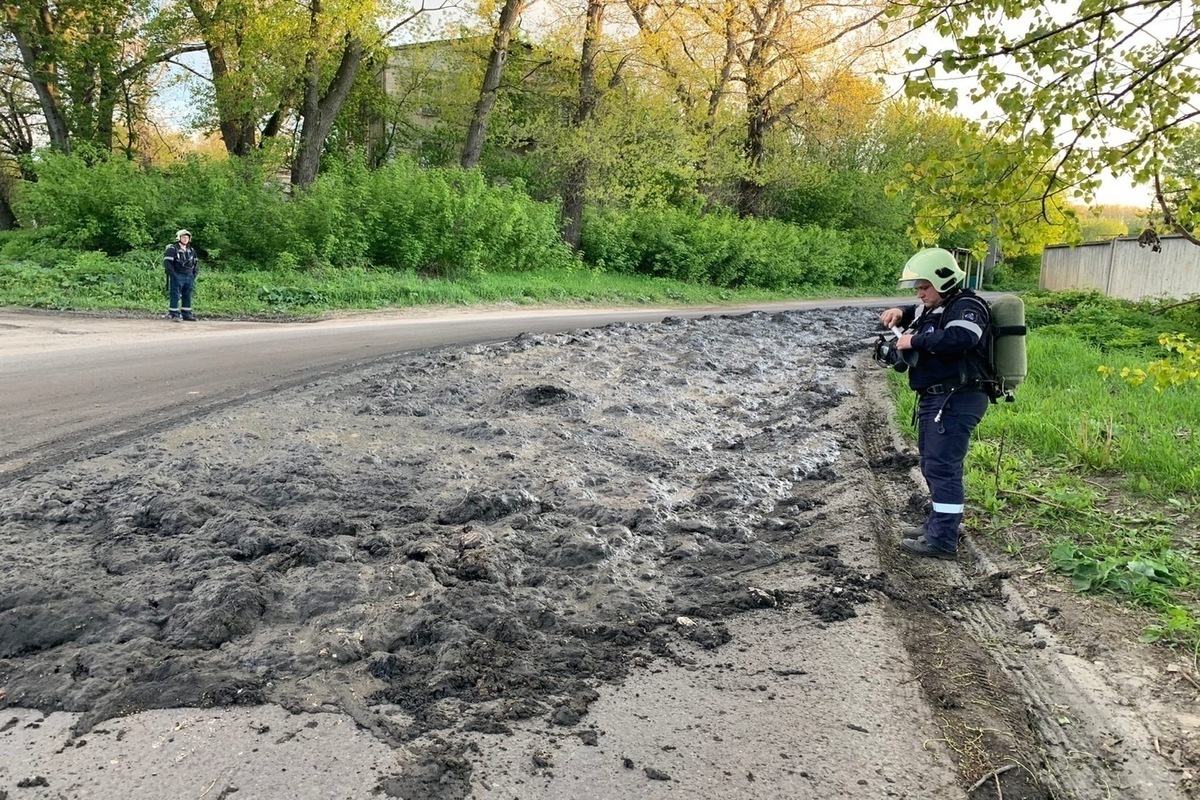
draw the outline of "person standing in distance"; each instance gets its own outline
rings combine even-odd
[[[164,255],[164,268],[167,276],[169,301],[168,316],[174,322],[195,321],[192,304],[196,277],[199,269],[198,258],[195,250],[191,245],[191,233],[186,230],[179,230],[176,235],[176,241],[167,246]]]
[[[965,500],[963,468],[971,434],[981,420],[990,402],[983,388],[981,364],[988,363],[990,314],[987,305],[970,290],[959,288],[965,276],[950,251],[930,247],[915,254],[906,262],[899,285],[915,289],[918,304],[887,309],[879,315],[883,326],[905,328],[895,343],[897,350],[917,353],[916,363],[907,370],[909,387],[917,392],[917,440],[921,472],[931,493],[932,509],[922,527],[907,531],[899,546],[909,555],[955,560]]]

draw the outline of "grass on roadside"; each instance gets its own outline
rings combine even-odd
[[[747,289],[731,289],[658,278],[612,273],[581,267],[513,273],[484,273],[473,279],[459,281],[418,275],[410,271],[358,269],[317,269],[224,271],[203,268],[197,284],[195,306],[205,316],[256,317],[311,315],[334,310],[370,310],[431,305],[464,305],[508,302],[520,304],[606,303],[615,305],[744,303],[797,298],[800,293]],[[158,253],[147,252],[117,260],[98,254],[81,254],[74,264],[46,267],[26,262],[0,263],[0,305],[50,309],[160,313],[165,309],[165,279]],[[846,289],[813,287],[802,294],[807,297],[846,296]],[[863,296],[888,292],[877,288],[859,291]]]

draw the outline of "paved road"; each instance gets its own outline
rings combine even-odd
[[[161,319],[132,320],[0,309],[0,484],[73,458],[97,454],[191,416],[402,353],[445,346],[505,340],[523,332],[546,332],[593,327],[611,323],[657,321],[668,315],[695,317],[708,314],[850,305],[882,305],[891,301],[879,297],[852,300],[783,302],[757,306],[617,309],[424,309],[359,315],[316,322],[273,323],[204,321],[194,324],[173,324]]]

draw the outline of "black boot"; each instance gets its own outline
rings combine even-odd
[[[901,549],[908,554],[916,556],[933,558],[945,560],[956,560],[956,552],[930,544],[922,535],[919,539],[904,539],[900,545]]]

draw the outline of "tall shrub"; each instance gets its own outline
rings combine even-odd
[[[911,246],[900,235],[876,230],[840,231],[753,218],[740,218],[724,213],[699,215],[675,209],[640,210],[635,213],[608,209],[590,214],[584,225],[582,248],[586,262],[604,269],[731,287],[751,286],[779,290],[821,286],[839,286],[865,289],[883,286],[893,281]]]
[[[532,200],[519,186],[491,186],[478,171],[421,168],[408,161],[398,161],[373,172],[354,160],[334,165],[309,187],[290,196],[283,185],[251,158],[214,161],[196,157],[159,170],[117,160],[89,164],[78,158],[48,153],[37,161],[38,181],[23,185],[18,205],[22,225],[40,230],[51,252],[54,245],[117,255],[141,247],[164,247],[178,228],[190,229],[206,263],[226,268],[375,267],[415,271],[450,278],[466,278],[484,273],[566,266],[574,257],[560,240],[556,206]]]

